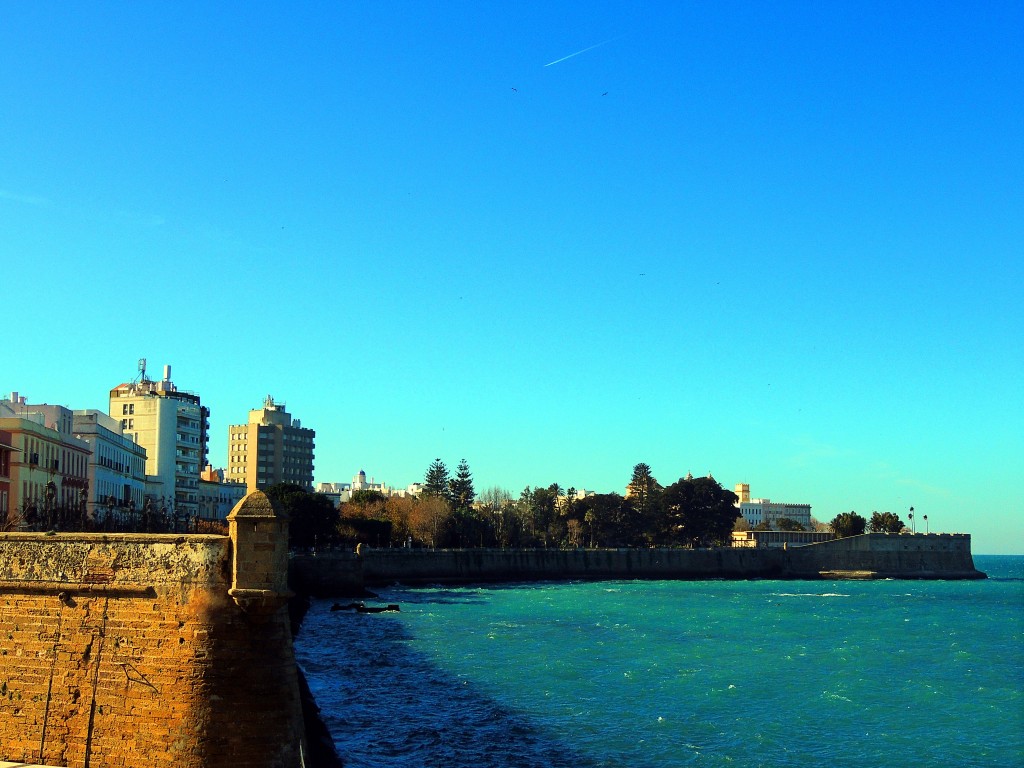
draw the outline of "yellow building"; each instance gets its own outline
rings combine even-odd
[[[751,501],[750,492],[750,487],[749,483],[739,483],[735,485],[734,492],[738,499],[738,503],[745,503]]]
[[[286,411],[284,403],[277,403],[268,395],[262,408],[251,410],[247,424],[229,426],[227,481],[244,482],[248,492],[264,489],[278,483],[292,483],[309,491],[313,490],[314,448],[315,430],[305,428]]]
[[[25,398],[12,393],[11,401],[0,401],[0,432],[4,433],[4,459],[0,461],[0,477],[6,498],[0,498],[0,506],[6,514],[0,519],[0,525],[8,524],[12,516],[18,516],[30,523],[47,524],[55,510],[76,511],[80,509],[84,491],[88,488],[89,445],[72,434],[73,413],[65,407],[45,404],[27,404]]]

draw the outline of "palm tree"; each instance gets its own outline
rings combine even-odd
[[[916,527],[914,523],[914,506],[910,506],[908,516],[911,522],[912,529],[912,533],[916,533]]]

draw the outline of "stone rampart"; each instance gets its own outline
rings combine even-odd
[[[683,549],[472,549],[450,550],[361,548],[361,553],[335,552],[293,556],[290,567],[291,583],[295,589],[321,596],[358,596],[367,587],[376,587],[397,582],[409,585],[580,579],[684,579],[780,577],[784,565],[782,550],[728,549],[687,550]]]
[[[974,569],[968,534],[905,535],[869,534],[817,544],[790,548],[645,549],[475,549],[453,550],[383,549],[361,548],[361,553],[335,552],[293,556],[289,570],[294,588],[316,595],[355,596],[366,588],[399,582],[407,585],[578,579],[837,578],[915,578],[956,579],[984,577]]]
[[[363,556],[363,574],[367,585],[396,581],[411,584],[442,580],[448,582],[588,579],[664,579],[745,578],[762,576],[781,569],[781,560],[770,552],[735,549],[711,549],[695,550],[654,548],[650,549],[573,549],[569,550],[549,549],[379,550],[367,550]]]
[[[786,568],[787,575],[794,578],[841,576],[845,574],[858,574],[870,578],[928,579],[963,579],[984,578],[984,574],[976,570],[971,551],[971,538],[969,534],[896,534],[872,533],[789,549]]]
[[[232,511],[231,536],[99,534],[0,534],[0,760],[71,767],[136,768],[141,765],[172,768],[299,766],[303,727],[284,587],[287,538],[279,542],[282,521],[272,516],[264,494],[251,494]]]

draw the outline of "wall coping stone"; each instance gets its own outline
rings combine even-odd
[[[213,534],[135,533],[52,532],[13,532],[9,533],[0,533],[0,544],[8,542],[23,542],[30,543],[56,541],[68,543],[109,544],[179,544],[193,543],[202,544],[222,541],[229,538],[229,535]]]

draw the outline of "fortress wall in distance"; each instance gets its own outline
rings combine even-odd
[[[792,577],[799,578],[858,572],[869,574],[874,578],[923,579],[964,579],[985,578],[975,567],[971,551],[971,538],[969,534],[895,534],[873,533],[794,548],[788,551],[787,574]]]
[[[869,534],[789,549],[747,548],[691,549],[476,549],[450,550],[361,548],[361,555],[342,550],[292,556],[289,575],[296,590],[322,596],[360,596],[365,588],[398,583],[409,585],[588,579],[650,579],[777,578],[811,579],[832,578],[906,578],[959,579],[984,577],[974,568],[968,534],[897,535]]]

